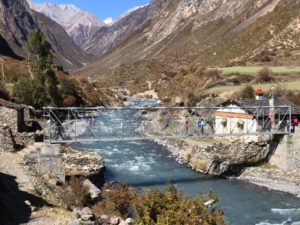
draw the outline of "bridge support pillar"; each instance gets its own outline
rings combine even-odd
[[[295,133],[291,134],[285,135],[277,147],[273,155],[270,160],[270,163],[275,166],[283,170],[288,171],[296,170],[300,170],[300,128],[296,127]]]

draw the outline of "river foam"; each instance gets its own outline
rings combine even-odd
[[[270,210],[274,213],[282,215],[291,216],[296,215],[300,215],[300,208],[296,208],[284,209],[277,208],[273,208]]]

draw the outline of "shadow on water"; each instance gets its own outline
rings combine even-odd
[[[218,178],[206,176],[202,176],[204,177],[194,178],[185,178],[171,179],[167,181],[165,180],[167,179],[155,180],[139,182],[130,182],[130,185],[137,187],[151,187],[165,185],[169,183],[176,184],[184,184],[189,183],[187,184],[196,183],[205,182],[209,181],[213,181],[219,179],[221,180],[223,178]]]
[[[5,174],[0,172],[0,225],[15,225],[25,223],[29,221],[31,214],[31,208],[24,201],[30,201],[31,205],[37,208],[41,208],[44,206],[52,207],[53,206],[41,198],[35,196],[29,193],[24,192],[20,190],[16,181],[16,177]]]

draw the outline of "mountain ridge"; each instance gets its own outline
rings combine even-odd
[[[28,52],[26,46],[30,31],[41,29],[51,45],[54,52],[56,64],[63,67],[66,71],[77,69],[88,63],[91,59],[91,57],[85,53],[74,43],[61,26],[47,17],[32,10],[30,8],[26,0],[12,1],[14,0],[0,0],[0,34],[12,50],[15,55],[25,58],[28,58]]]
[[[81,10],[74,5],[70,4],[64,4],[42,3],[34,3],[30,0],[28,0],[30,7],[36,11],[41,13],[53,20],[62,26],[77,45],[80,47],[100,28],[107,25],[101,20],[87,12]]]

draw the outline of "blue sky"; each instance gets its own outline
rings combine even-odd
[[[121,14],[130,9],[134,7],[144,5],[150,2],[150,0],[33,0],[33,2],[39,3],[50,2],[48,3],[69,4],[73,4],[85,11],[87,11],[101,19],[105,19],[111,17],[114,19],[118,18]]]

